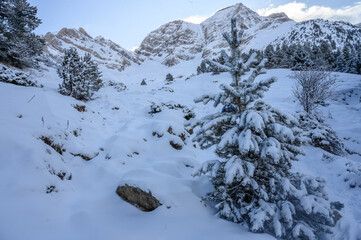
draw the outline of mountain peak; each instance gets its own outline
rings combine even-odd
[[[92,37],[81,27],[77,29],[73,28],[63,28],[58,32],[56,34],[57,37],[68,37],[78,39],[92,39]]]
[[[126,50],[115,43],[100,36],[94,38],[87,33],[82,27],[77,29],[73,28],[63,28],[59,31],[55,33],[48,32],[45,36],[45,42],[46,46],[45,51],[54,64],[59,63],[66,48],[73,47],[79,50],[80,55],[87,53],[91,54],[94,60],[99,64],[111,69],[122,71],[133,63],[140,64],[141,60],[132,52]]]
[[[280,21],[280,22],[293,21],[293,20],[288,17],[284,12],[281,12],[277,13],[273,13],[266,17],[270,18]]]
[[[218,10],[215,14],[200,24],[203,25],[209,25],[210,23],[214,23],[218,24],[223,22],[224,23],[226,19],[230,19],[234,17],[237,19],[237,23],[239,24],[241,29],[247,29],[253,26],[258,23],[262,20],[262,17],[258,15],[258,14],[241,3],[237,3],[237,4]]]
[[[200,25],[186,22],[181,20],[176,20],[161,26],[157,29],[148,34],[142,42],[140,46],[136,51],[136,53],[150,58],[157,57],[165,57],[163,64],[168,66],[172,66],[180,62],[178,60],[189,60],[194,58],[194,55],[201,52],[203,44],[203,33]],[[171,54],[172,57],[168,58]]]

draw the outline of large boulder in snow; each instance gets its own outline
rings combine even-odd
[[[161,204],[149,191],[148,193],[137,187],[131,186],[130,186],[126,184],[117,187],[116,192],[122,199],[135,206],[142,210],[147,212],[152,211],[161,205]]]

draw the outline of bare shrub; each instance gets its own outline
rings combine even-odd
[[[335,86],[336,81],[336,77],[329,72],[324,71],[320,70],[308,70],[306,71],[298,71],[293,73],[290,77],[296,81],[293,91],[294,96],[298,99],[304,110],[308,113],[312,112],[319,105],[332,96]]]

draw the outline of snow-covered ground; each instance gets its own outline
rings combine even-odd
[[[202,202],[201,197],[212,188],[206,177],[191,177],[195,170],[204,161],[216,158],[211,149],[201,150],[191,141],[192,137],[184,128],[186,109],[196,113],[196,118],[221,109],[215,109],[210,105],[195,104],[192,99],[205,93],[218,92],[218,85],[222,82],[230,82],[230,76],[226,73],[214,76],[210,74],[194,75],[199,57],[170,69],[156,61],[148,61],[139,66],[133,65],[121,73],[102,68],[104,81],[123,82],[128,90],[118,92],[113,86],[106,86],[95,95],[96,99],[86,103],[58,94],[57,89],[60,80],[53,68],[34,75],[45,88],[22,87],[0,82],[0,239],[8,240],[27,239],[110,239],[275,239],[269,235],[250,233],[242,226],[217,218],[213,209]],[[335,239],[361,240],[361,187],[350,188],[344,177],[348,174],[346,163],[361,164],[361,76],[348,74],[338,74],[340,82],[334,99],[320,109],[326,120],[344,141],[346,147],[354,154],[342,157],[334,156],[327,161],[322,157],[325,151],[308,146],[304,148],[306,155],[300,157],[293,170],[316,176],[324,177],[328,182],[327,188],[330,200],[343,202],[345,206],[341,212],[343,216],[335,228]],[[292,96],[292,82],[289,70],[271,70],[259,77],[277,76],[278,80],[266,95],[264,100],[292,114],[302,109]],[[124,201],[114,192],[119,183],[133,184],[150,190],[163,205],[151,212],[143,212]],[[164,79],[169,71],[175,78],[174,83],[166,85]],[[151,105],[159,105],[162,111],[150,115]],[[170,140],[183,146],[181,150],[176,150],[170,144]],[[45,143],[50,140],[61,154]],[[86,107],[84,112],[74,109],[76,105]],[[148,85],[139,85],[144,77]],[[180,137],[183,133],[187,137],[184,143]],[[92,159],[86,162],[81,156]]]

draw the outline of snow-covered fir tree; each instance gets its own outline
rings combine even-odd
[[[231,85],[225,84],[220,85],[221,92],[217,94],[208,94],[194,100],[206,104],[213,100],[215,105],[231,103],[238,107],[236,112],[225,112],[212,114],[187,124],[193,128],[199,128],[195,133],[194,141],[197,141],[202,148],[207,148],[216,144],[216,152],[221,159],[205,162],[197,175],[205,174],[209,176],[216,190],[207,195],[206,199],[215,202],[218,216],[237,223],[245,223],[252,232],[266,232],[284,239],[316,239],[334,223],[331,206],[324,191],[325,180],[308,177],[298,173],[290,173],[291,163],[301,151],[298,146],[302,143],[297,119],[274,108],[261,101],[264,93],[276,79],[274,77],[259,81],[255,78],[263,72],[266,60],[262,60],[258,66],[252,70],[248,78],[240,79],[245,72],[256,58],[254,53],[246,63],[240,58],[238,47],[242,40],[242,31],[238,32],[236,26],[236,20],[232,18],[231,35],[223,34],[231,48],[231,57],[225,56],[228,61],[222,68],[226,68],[232,75]]]
[[[34,29],[38,27],[42,20],[36,17],[37,12],[37,8],[31,5],[25,0],[0,0],[0,61],[18,67],[28,67],[34,65],[34,58],[42,52],[44,43],[43,39],[39,36],[33,33]]]
[[[60,78],[64,79],[63,80],[61,85],[59,85],[59,92],[64,95],[76,97],[76,92],[75,90],[76,84],[79,85],[78,83],[82,81],[81,76],[79,73],[81,72],[82,68],[81,60],[78,53],[75,48],[71,48],[65,50],[64,56],[61,67],[57,71]]]
[[[84,83],[86,91],[87,96],[87,100],[90,100],[93,94],[100,89],[103,85],[103,83],[101,77],[101,73],[100,71],[97,63],[91,59],[91,55],[88,53],[86,53],[83,58],[83,67],[82,76],[84,79]]]
[[[59,92],[64,95],[71,96],[79,100],[90,100],[94,93],[94,92],[99,90],[102,86],[101,74],[96,63],[92,60],[90,54],[85,54],[84,58],[80,58],[78,53],[75,48],[65,49],[64,58],[61,66],[58,70],[59,77],[63,79],[62,84],[59,85]]]

